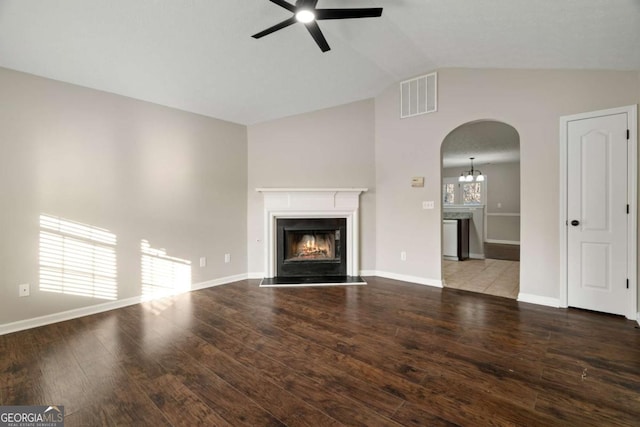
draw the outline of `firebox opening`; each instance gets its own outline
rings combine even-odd
[[[334,231],[322,232],[292,231],[287,233],[286,252],[284,262],[294,262],[320,260],[333,260],[336,258],[335,253],[335,247],[336,235],[339,241],[339,230],[332,230]]]
[[[277,277],[340,276],[346,276],[347,267],[346,256],[346,218],[277,218],[277,248],[276,252],[277,266]]]

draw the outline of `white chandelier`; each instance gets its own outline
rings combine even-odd
[[[471,169],[461,174],[458,180],[460,182],[472,182],[474,181],[481,182],[485,180],[485,176],[481,172],[480,170],[474,170],[473,165],[473,161],[476,157],[470,157],[471,165]],[[477,176],[474,174],[478,174]]]

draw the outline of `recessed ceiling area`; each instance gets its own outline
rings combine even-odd
[[[289,17],[290,12],[266,0],[220,1],[200,0],[177,1],[173,0],[0,0],[0,66],[243,124],[251,124],[373,97],[390,85],[434,69],[450,67],[560,69],[599,69],[640,70],[640,2],[636,0],[487,0],[480,1],[422,0],[318,0],[318,8],[352,8],[383,7],[381,18],[322,21],[322,30],[332,50],[323,54],[302,25],[293,25],[257,41],[251,35]]]

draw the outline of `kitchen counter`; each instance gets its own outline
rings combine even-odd
[[[472,219],[474,215],[470,212],[450,212],[444,211],[443,214],[443,219],[446,220],[470,219]]]

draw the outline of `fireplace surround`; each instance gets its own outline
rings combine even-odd
[[[255,190],[264,194],[264,280],[261,286],[270,286],[275,282],[267,279],[312,276],[314,272],[299,271],[299,267],[292,266],[293,270],[283,271],[278,268],[279,256],[283,260],[288,258],[288,267],[299,262],[314,261],[310,264],[324,265],[318,275],[329,279],[333,277],[343,277],[347,283],[359,275],[359,197],[367,188],[259,188]],[[289,228],[290,234],[288,246],[285,239],[278,245],[278,232],[283,233],[283,229],[279,230],[279,222],[282,227]],[[316,248],[314,244],[331,241],[333,248]],[[313,228],[323,220],[328,221],[313,233]],[[330,270],[338,263],[342,264],[342,270]],[[339,250],[339,263],[335,253],[335,249]],[[328,284],[335,284],[337,280],[327,280]],[[285,249],[291,249],[293,253],[286,253]],[[307,249],[299,248],[306,243]],[[291,248],[295,244],[297,249]]]

